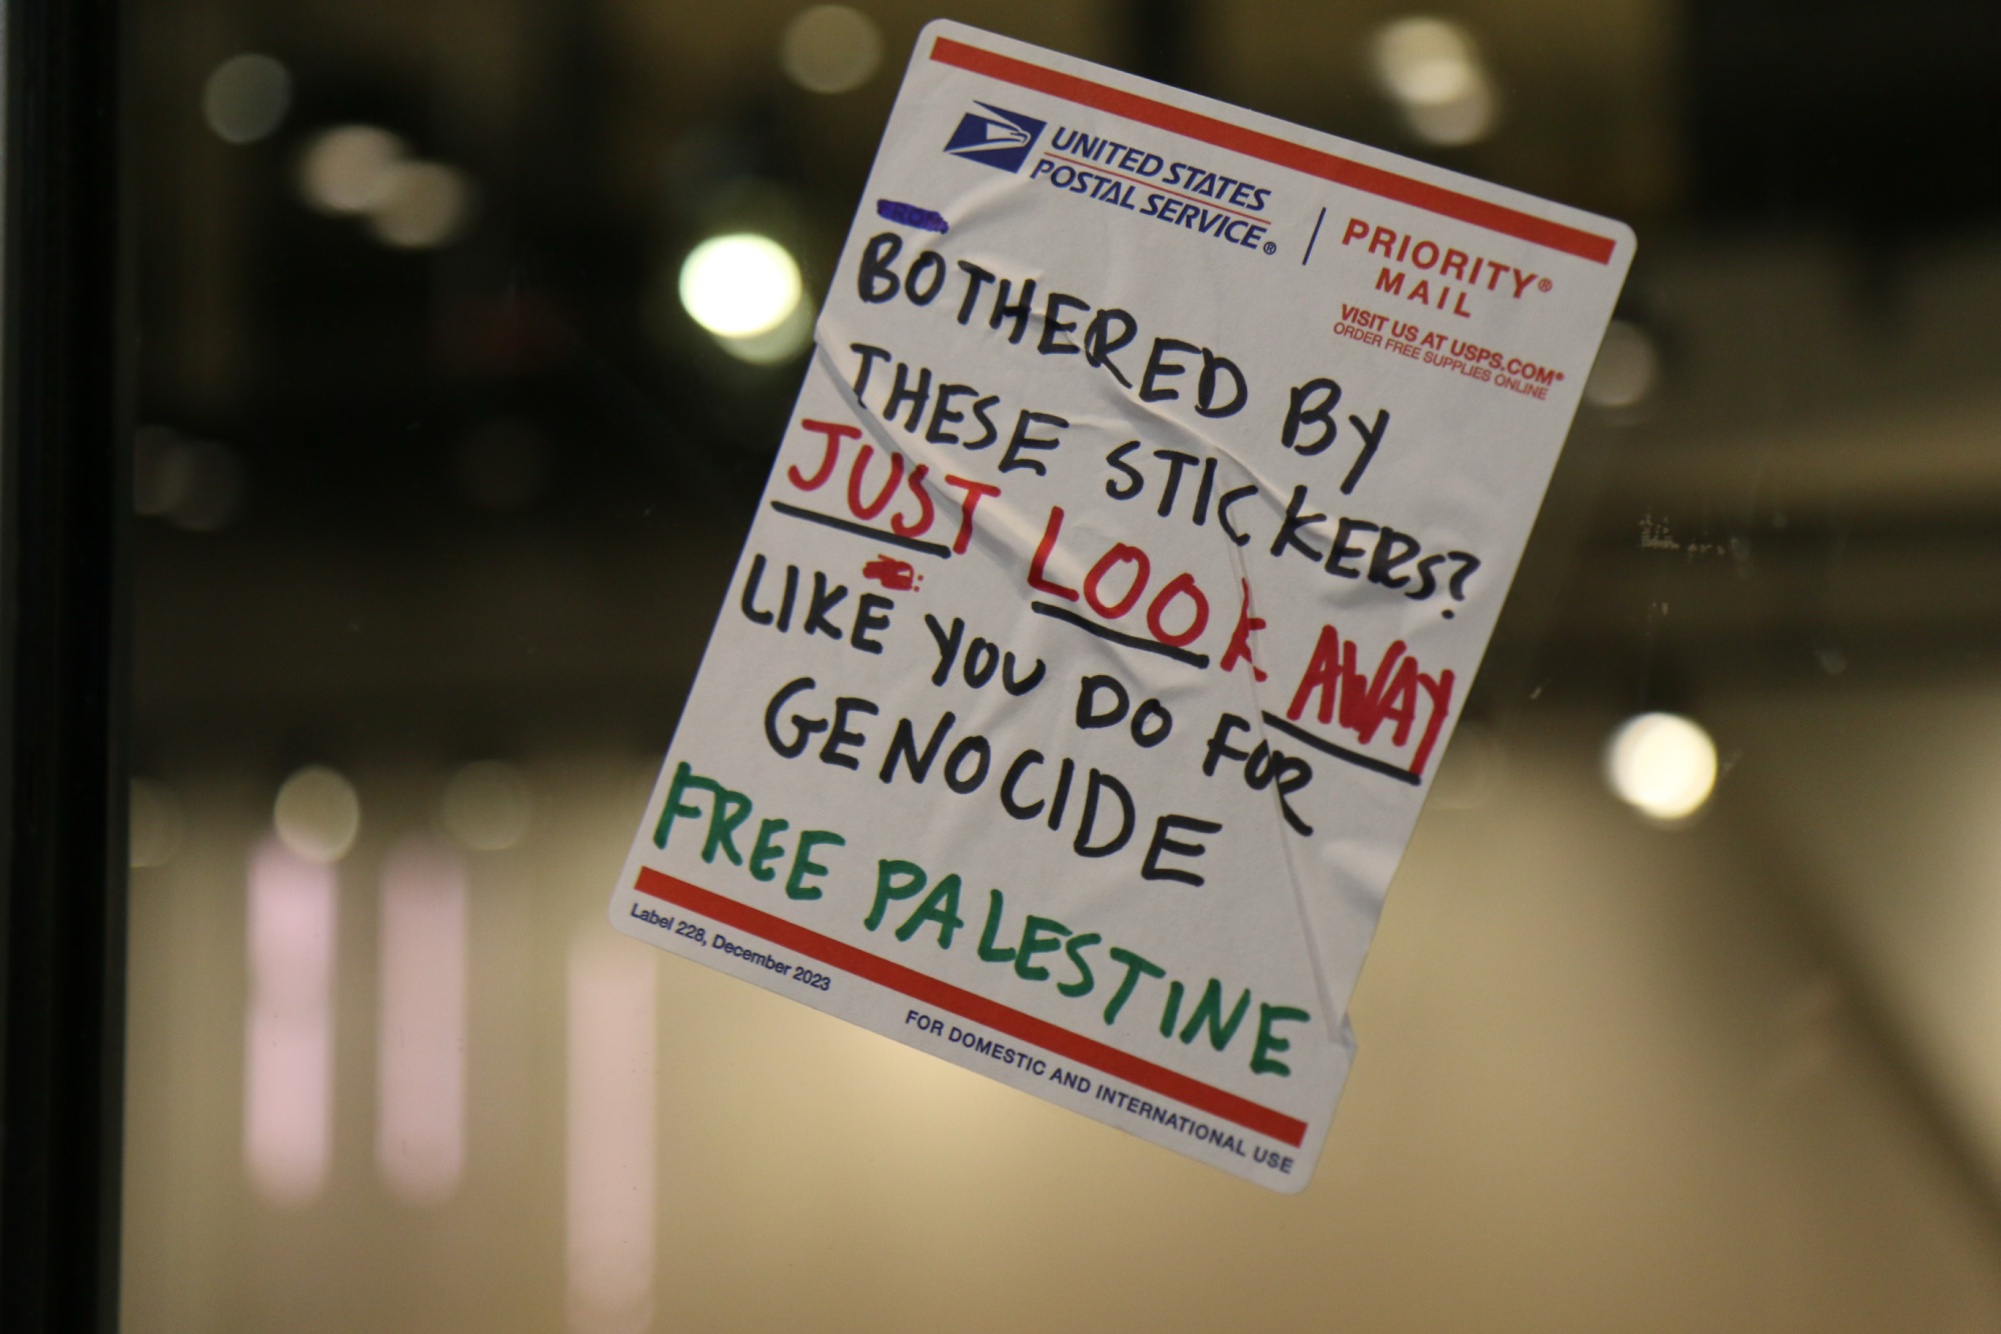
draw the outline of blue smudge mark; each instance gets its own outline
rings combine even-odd
[[[934,211],[895,201],[880,198],[875,205],[879,216],[886,220],[904,225],[937,232],[943,234],[949,232],[949,226],[943,216]]]

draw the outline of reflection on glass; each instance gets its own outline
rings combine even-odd
[[[249,866],[247,929],[249,996],[246,1024],[243,1149],[246,1168],[260,1196],[276,1206],[297,1207],[313,1201],[324,1185],[329,1165],[332,1100],[333,977],[338,886],[332,865],[300,855],[278,837],[265,837],[254,847]]]
[[[567,1271],[570,1325],[576,1334],[638,1334],[649,1326],[653,1309],[655,1021],[654,952],[606,932],[595,915],[573,940],[568,961],[566,1148]]]
[[[1364,1045],[1318,1180],[1305,1200],[1254,1199],[1138,1142],[697,968],[661,962],[656,1066],[643,982],[571,954],[570,924],[600,909],[633,828],[717,609],[736,616],[732,558],[785,425],[847,218],[859,207],[885,109],[925,12],[791,0],[775,6],[223,4],[137,7],[126,109],[134,310],[133,750],[145,775],[131,798],[132,912],[123,1240],[126,1323],[134,1331],[560,1331],[651,1330],[1005,1327],[960,1261],[1034,1277],[1039,1327],[1588,1331],[1602,1309],[1660,1309],[1675,1328],[1768,1328],[2001,1329],[2001,824],[1994,661],[2001,592],[2001,237],[1975,25],[1994,0],[1948,0],[1916,21],[1878,0],[1827,17],[1770,0],[1659,6],[1072,5],[989,7],[1009,35],[1103,59],[1636,225],[1640,260],[1600,352],[1566,362],[1585,401],[1479,685],[1440,768],[1355,1009]],[[701,240],[768,237],[801,275],[737,328],[713,333],[681,301],[681,265]],[[1516,355],[1472,326],[1540,319],[1564,296],[1481,269],[1473,322],[1442,312],[1424,327]],[[1401,222],[1349,211],[1544,276],[1543,250],[1456,218]],[[942,156],[958,107],[939,107],[913,206],[958,178],[1019,179]],[[1134,308],[1201,270],[1123,273],[1085,298]],[[377,858],[424,830],[467,868],[458,948],[448,859]],[[1694,699],[1714,746],[1673,725],[1610,735],[1629,715]],[[1439,1255],[1489,1252],[1499,1236],[1508,1260],[1448,1284],[1409,1282]],[[1349,345],[1338,422],[1370,417],[1368,347]],[[422,187],[446,165],[477,193],[455,224]],[[275,780],[326,754],[341,765],[289,791],[271,839]],[[1376,261],[1360,255],[1355,301],[1388,315]],[[1394,411],[1379,470],[1420,419]],[[1330,211],[1305,276],[1350,224]],[[1276,1263],[1355,1245],[1353,1264]],[[1101,483],[1084,426],[1077,485]],[[943,350],[894,351],[943,375]],[[1733,755],[1726,821],[1716,749]]]
[[[179,797],[170,785],[155,779],[135,777],[130,784],[128,852],[129,865],[136,869],[160,866],[171,860],[181,845],[183,834],[183,814]]]
[[[465,867],[453,851],[434,838],[416,837],[398,845],[384,863],[380,883],[377,1165],[386,1183],[405,1203],[437,1205],[456,1192],[464,1167],[468,899]]]

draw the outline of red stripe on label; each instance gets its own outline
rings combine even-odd
[[[1174,1100],[1293,1147],[1301,1145],[1307,1128],[1302,1121],[882,958],[799,925],[649,868],[641,868],[635,888],[640,892],[706,916],[925,1003]]]
[[[1606,264],[1616,248],[1613,239],[1288,141],[1208,116],[940,36],[932,48],[930,59],[1087,106],[1319,178],[1589,260]]]

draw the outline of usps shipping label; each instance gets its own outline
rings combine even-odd
[[[698,678],[609,907],[616,928],[1281,1192],[1307,1183],[1354,1051],[1345,1010],[1390,880],[1470,687],[1629,263],[1634,240],[1622,225],[954,23],[921,33],[817,327],[815,351]]]

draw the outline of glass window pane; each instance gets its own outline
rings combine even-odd
[[[818,308],[924,8],[585,0],[133,4],[130,106],[141,344],[135,464],[132,864],[123,1299],[126,1330],[1140,1330],[1987,1329],[2001,1323],[2001,547],[2001,187],[1991,4],[1488,0],[1436,13],[1248,0],[958,6],[949,16],[1632,222],[1640,252],[1480,676],[1394,886],[1353,1009],[1361,1053],[1311,1188],[1285,1199],[610,932],[602,910],[698,663],[800,378]]]

